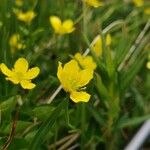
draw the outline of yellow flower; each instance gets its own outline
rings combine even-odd
[[[14,52],[16,50],[24,49],[25,47],[25,45],[21,42],[20,37],[20,35],[18,34],[14,34],[10,37],[9,44],[12,52]]]
[[[71,60],[62,67],[62,63],[59,62],[58,70],[57,72],[57,76],[61,83],[61,84],[65,91],[70,93],[70,99],[76,103],[79,102],[88,102],[90,98],[90,94],[86,93],[88,92],[83,91],[83,89],[90,81],[93,77],[93,71],[89,69],[81,69],[78,64],[77,61],[73,60]]]
[[[146,66],[149,70],[150,68],[150,62],[149,60],[146,64]]]
[[[96,38],[96,42],[93,44],[92,48],[94,52],[95,52],[98,57],[100,57],[102,54],[102,39],[100,35],[99,35],[97,39]],[[111,41],[111,37],[110,34],[107,34],[106,37],[106,46],[109,46],[110,45],[112,40]]]
[[[31,84],[31,79],[34,79],[39,74],[40,70],[38,67],[33,67],[35,68],[28,69],[29,66],[27,60],[23,58],[19,58],[15,63],[14,66],[15,67],[11,69],[13,70],[8,69],[8,68],[3,62],[0,66],[0,68],[3,74],[7,76],[5,79],[10,81],[15,84],[21,84],[22,88],[27,89],[33,89],[36,85],[32,83]]]
[[[31,10],[26,12],[22,12],[20,11],[16,12],[17,18],[21,21],[26,22],[24,23],[30,24],[33,19],[34,19],[36,15],[34,11]]]
[[[74,24],[72,20],[68,19],[63,22],[61,21],[59,17],[55,16],[51,16],[50,15],[49,20],[56,34],[68,34],[74,31],[75,29],[74,25],[73,27]]]
[[[96,8],[100,6],[103,6],[103,2],[101,2],[98,0],[83,0],[86,4],[87,2],[87,5],[91,6]]]
[[[16,0],[15,3],[18,7],[19,5],[19,7],[23,5],[23,0]]]
[[[96,69],[96,64],[91,56],[84,56],[79,53],[76,53],[74,57],[75,59],[83,69],[88,69],[92,70]]]
[[[150,7],[148,7],[144,9],[144,13],[148,15],[150,15]]]
[[[139,7],[143,6],[144,2],[143,0],[133,0],[133,2],[136,7]]]

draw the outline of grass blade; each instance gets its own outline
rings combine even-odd
[[[41,126],[37,132],[32,142],[31,143],[30,147],[28,148],[31,150],[37,150],[42,143],[45,138],[44,138],[48,133],[51,129],[53,125],[61,113],[64,108],[65,108],[68,103],[68,99],[67,101],[66,99],[62,101],[58,106],[51,114],[48,118]]]

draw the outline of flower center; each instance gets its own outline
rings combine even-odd
[[[16,78],[20,81],[24,80],[24,74],[21,72],[15,72],[15,74]]]
[[[71,80],[70,83],[71,87],[73,91],[78,89],[77,82],[76,80]]]
[[[72,92],[72,91],[76,91],[78,88],[77,80],[76,79],[71,77],[68,77],[64,80],[67,82],[64,82],[64,85],[63,83],[65,91]]]

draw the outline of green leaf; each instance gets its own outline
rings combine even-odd
[[[109,104],[109,108],[108,112],[109,118],[116,119],[118,118],[120,110],[120,101],[119,97],[115,97],[111,99],[110,98]]]
[[[109,48],[107,48],[105,49],[107,53],[106,54],[106,65],[108,73],[110,79],[114,79],[115,77],[115,72],[114,63],[112,59],[111,52]]]
[[[40,120],[46,120],[50,115],[54,109],[55,108],[49,105],[45,105],[43,106],[39,106],[33,109],[31,113],[32,113],[32,117],[36,117]]]
[[[24,131],[24,130],[32,124],[31,122],[23,121],[17,121],[16,132],[17,133]],[[5,127],[3,130],[3,134],[9,134],[12,126],[12,123],[11,123],[6,126]]]
[[[135,61],[126,72],[123,73],[121,77],[120,84],[121,93],[123,93],[126,89],[126,88],[130,86],[131,83],[141,68],[144,62],[145,58],[145,56],[140,56],[142,57],[137,58]]]
[[[51,129],[57,119],[61,113],[62,111],[66,106],[67,104],[68,106],[68,100],[63,100],[58,106],[51,114],[47,120],[43,123],[37,132],[34,138],[29,147],[30,150],[37,150],[43,142],[46,136]]]
[[[88,109],[93,116],[96,121],[99,125],[105,125],[105,120],[101,117],[99,112],[92,106],[87,106]]]
[[[105,86],[102,81],[101,77],[97,74],[96,75],[96,82],[95,82],[97,90],[99,94],[102,99],[103,100],[107,100],[108,101],[110,99],[107,88]]]
[[[6,100],[1,103],[0,104],[0,110],[3,112],[9,110],[9,111],[13,109],[15,106],[16,101],[16,97],[14,96],[12,97],[10,97],[10,98]]]
[[[133,35],[130,37],[126,35],[128,34],[124,34],[124,36],[121,35],[121,38],[120,36],[116,39],[116,43],[115,44],[119,46],[116,46],[116,51],[114,60],[117,67],[119,66],[119,65],[125,57],[127,55],[128,51],[132,45],[132,43],[133,43],[135,39],[135,34],[133,37]]]
[[[18,149],[23,150],[27,150],[28,143],[25,139],[21,138],[14,138],[12,142],[9,147],[9,150],[17,150]]]
[[[150,115],[144,115],[146,116],[142,116],[129,119],[123,121],[119,123],[118,127],[116,128],[122,128],[134,126],[139,124],[149,119],[150,117]]]

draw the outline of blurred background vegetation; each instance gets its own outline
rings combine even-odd
[[[150,2],[145,0],[143,5],[139,7],[131,0],[111,0],[103,1],[105,5],[95,8],[87,5],[81,0],[15,0],[4,0],[0,2],[0,63],[4,63],[11,68],[16,60],[21,57],[26,58],[29,62],[30,66],[38,66],[40,69],[40,74],[35,80],[36,88],[32,90],[24,90],[19,85],[15,85],[10,82],[5,80],[4,75],[0,74],[0,147],[4,149],[8,148],[9,150],[32,149],[40,150],[55,149],[63,150],[68,149],[87,149],[91,150],[98,149],[113,149],[115,150],[124,148],[144,121],[150,118],[150,74],[148,64],[150,60],[150,14],[145,13],[145,9],[150,7]],[[71,59],[71,56],[78,52],[84,53],[95,37],[100,34],[103,38],[103,55],[101,59],[90,52],[97,64],[97,68],[95,72],[94,78],[87,87],[87,91],[92,95],[89,103],[74,103],[68,99],[65,92],[61,90],[51,103],[47,104],[48,100],[60,84],[56,74],[57,74],[58,61],[65,63]],[[70,34],[60,35],[55,34],[53,29],[49,21],[49,17],[54,15],[59,16],[62,20],[71,19],[74,21],[75,31]],[[32,22],[28,24],[19,20],[16,16],[18,10],[26,11],[33,10],[36,15]],[[19,39],[24,46],[20,49],[11,50],[10,39],[13,34],[19,34]],[[110,34],[112,39],[111,45],[107,47],[104,39],[106,32]],[[147,141],[143,147],[150,147],[150,141]]]

